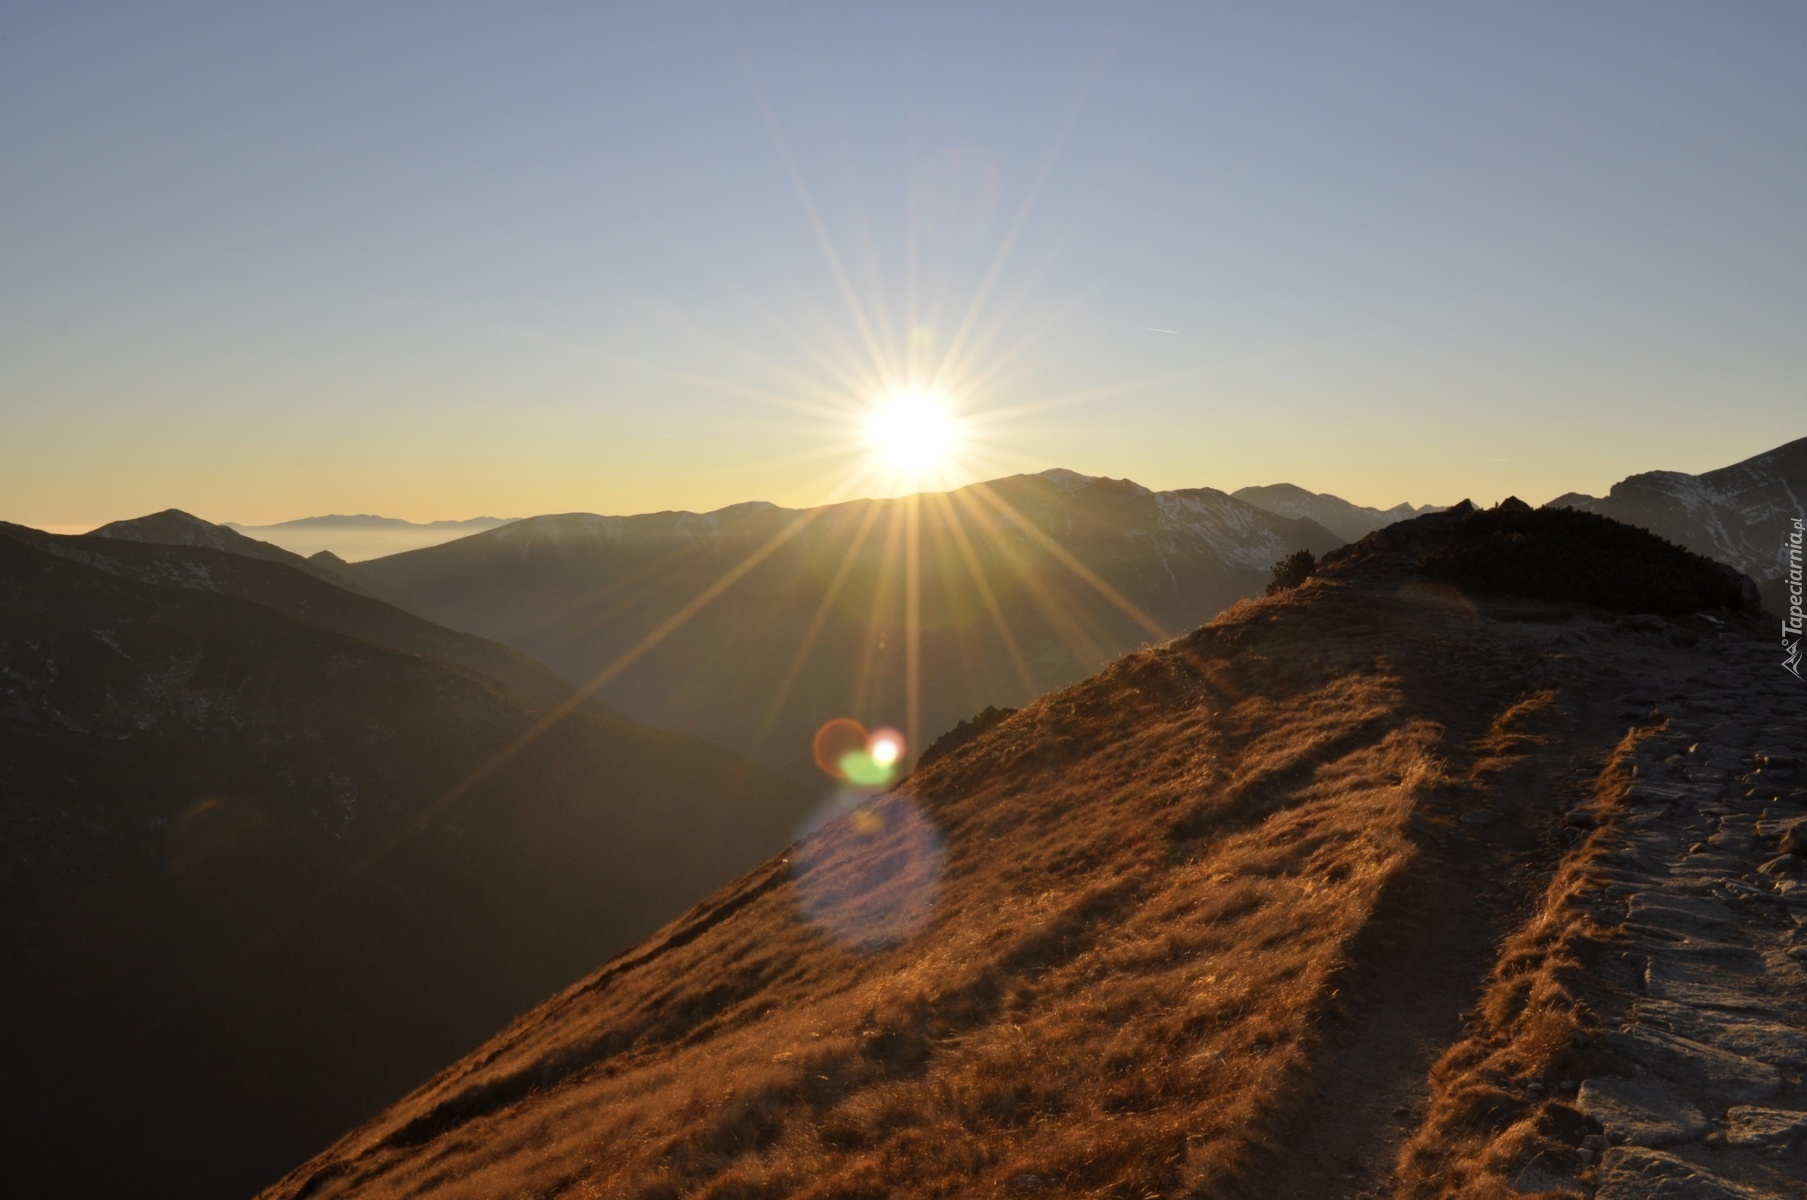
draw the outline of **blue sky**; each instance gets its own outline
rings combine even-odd
[[[1190,5],[674,5],[10,5],[0,14],[0,518],[66,528],[175,505],[217,520],[268,521],[338,510],[430,518],[712,507],[753,497],[800,505],[883,485],[857,476],[865,451],[850,431],[875,393],[952,358],[951,403],[978,422],[957,470],[977,478],[1059,465],[1163,487],[1293,482],[1375,505],[1595,490],[1636,469],[1707,470],[1807,433],[1807,7],[1798,4]]]

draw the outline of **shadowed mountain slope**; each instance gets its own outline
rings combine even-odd
[[[989,705],[1013,706],[1095,670],[1121,651],[1195,625],[1236,600],[1260,592],[1273,562],[1301,546],[1320,554],[1340,541],[1316,523],[1279,517],[1210,489],[1158,493],[1130,482],[1052,471],[913,498],[853,502],[799,512],[753,502],[707,514],[665,513],[621,518],[578,514],[535,517],[446,545],[358,564],[376,586],[438,622],[496,639],[536,657],[576,684],[603,678],[596,695],[639,720],[706,738],[802,777],[810,776],[809,738],[825,720],[845,716],[905,730],[914,745]],[[920,676],[906,667],[920,646]]]
[[[250,539],[222,539],[222,549],[196,543],[120,540],[111,538],[58,536],[0,521],[0,536],[12,537],[46,553],[144,583],[210,592],[260,604],[312,625],[383,647],[456,664],[507,686],[514,701],[535,714],[570,700],[573,690],[540,662],[488,639],[448,629],[361,592],[349,592],[313,571],[299,572],[288,558],[244,554],[240,544]]]
[[[1549,507],[1572,507],[1601,514],[1646,529],[1687,548],[1736,567],[1757,582],[1772,610],[1782,594],[1776,583],[1787,573],[1787,538],[1793,521],[1807,516],[1807,438],[1801,438],[1732,465],[1696,475],[1670,471],[1650,471],[1628,477],[1613,486],[1605,498],[1570,493],[1551,501]]]
[[[14,1195],[241,1196],[496,1029],[513,1014],[784,843],[806,811],[808,797],[726,751],[642,727],[573,694],[507,649],[444,630],[281,565],[207,549],[59,538],[4,526],[0,531],[0,1001],[8,1085],[0,1102],[0,1189]]]
[[[1084,1195],[1311,1198],[1401,1195],[1503,1196],[1527,1158],[1575,1131],[1548,1170],[1586,1172],[1573,1080],[1629,1067],[1587,1047],[1609,1010],[1584,1004],[1597,960],[1557,959],[1539,1001],[1562,1000],[1519,1043],[1508,1018],[1526,1008],[1545,913],[1558,911],[1615,823],[1626,739],[1661,721],[1652,699],[1698,690],[1754,737],[1790,737],[1773,715],[1793,680],[1775,669],[1745,679],[1762,632],[1747,612],[1623,618],[1570,602],[1466,594],[1420,571],[1470,509],[1386,529],[1330,556],[1303,586],[1233,608],[1194,634],[1122,657],[1091,679],[975,724],[890,793],[870,799],[562,993],[268,1191],[269,1197],[827,1197]],[[1494,993],[1486,1029],[1464,1023],[1478,998]],[[1776,1173],[1756,1155],[1724,1155],[1742,1171]]]
[[[1402,503],[1386,510],[1357,505],[1328,493],[1315,493],[1289,483],[1245,487],[1230,493],[1236,498],[1279,515],[1314,520],[1345,541],[1352,542],[1392,523],[1439,510],[1439,506],[1427,505],[1415,507],[1409,503]]]

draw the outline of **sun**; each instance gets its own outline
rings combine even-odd
[[[927,392],[907,391],[888,396],[873,409],[865,423],[865,436],[877,460],[896,474],[911,477],[939,474],[948,468],[960,439],[959,424],[949,404],[939,396]]]

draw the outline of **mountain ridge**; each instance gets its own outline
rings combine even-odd
[[[1210,488],[1156,492],[1132,482],[1058,472],[1010,477],[944,493],[793,509],[758,501],[701,513],[675,511],[622,517],[580,513],[539,515],[447,544],[360,563],[356,568],[378,588],[442,624],[481,634],[532,655],[642,722],[704,737],[803,778],[815,774],[806,751],[815,728],[835,716],[904,729],[917,744],[988,706],[1011,707],[1087,672],[1150,637],[1190,626],[1266,585],[1273,562],[1302,547],[1319,554],[1343,542],[1316,522],[1278,516]],[[921,654],[916,684],[904,659],[913,644]],[[912,722],[909,689],[920,686],[920,715]],[[750,710],[744,698],[770,699],[771,711]],[[686,621],[675,636],[665,622],[676,612]]]
[[[498,518],[485,516],[463,519],[442,519],[426,522],[419,522],[367,513],[354,514],[328,514],[259,525],[242,522],[221,522],[223,526],[241,532],[248,529],[271,530],[330,527],[368,527],[426,529],[466,528],[475,526],[490,527],[507,523],[520,518]]]
[[[237,541],[225,540],[222,546],[105,537],[56,535],[0,521],[0,534],[21,541],[40,551],[147,584],[208,591],[264,605],[297,619],[380,646],[455,663],[477,674],[502,682],[532,712],[546,711],[570,698],[571,688],[541,664],[498,643],[444,628],[364,591],[342,588],[332,573],[297,569],[290,555],[246,554]]]
[[[1787,536],[1792,520],[1807,517],[1807,437],[1802,437],[1726,466],[1695,475],[1661,470],[1636,473],[1614,484],[1604,498],[1569,492],[1549,502],[1552,507],[1576,507],[1646,528],[1672,541],[1736,567],[1756,580],[1772,610],[1786,612],[1780,585],[1787,572]]]
[[[417,522],[371,514],[328,514],[263,525],[226,521],[221,527],[274,544],[311,559],[323,550],[353,561],[435,544],[505,524],[515,519],[484,516],[466,519]]]
[[[1315,493],[1291,483],[1243,487],[1230,494],[1237,498],[1281,515],[1310,518],[1317,521],[1346,541],[1353,542],[1394,522],[1442,510],[1440,506],[1403,503],[1384,510],[1357,505],[1329,493]]]
[[[1584,1145],[1575,1083],[1628,1070],[1606,1019],[1628,1003],[1617,945],[1564,907],[1656,843],[1615,841],[1647,829],[1634,784],[1699,718],[1755,750],[1701,750],[1704,782],[1783,762],[1792,681],[1769,663],[1758,618],[1739,611],[1658,619],[1518,596],[1471,595],[1423,576],[1419,561],[1449,541],[1466,508],[1397,525],[1330,554],[1305,584],[1231,609],[1191,634],[1125,654],[1100,673],[1002,715],[897,785],[847,812],[539,1007],[266,1191],[267,1200],[338,1196],[455,1198],[548,1191],[632,1195],[1204,1195],[1261,1197],[1506,1195],[1644,1171],[1711,1182],[1686,1159]],[[1728,1145],[1711,1160],[1767,1198],[1788,1170]],[[1799,963],[1776,955],[1777,987],[1807,988]]]
[[[81,536],[93,538],[161,545],[182,545],[206,548],[282,564],[319,577],[341,588],[367,595],[377,596],[370,582],[353,572],[345,570],[342,562],[313,560],[268,542],[250,537],[228,526],[212,523],[175,507],[145,516],[109,522]]]

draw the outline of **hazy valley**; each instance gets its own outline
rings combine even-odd
[[[308,558],[324,553],[353,562],[432,546],[506,524],[511,520],[491,517],[415,522],[368,514],[315,516],[260,526],[227,521],[226,527],[245,536],[260,540]]]

